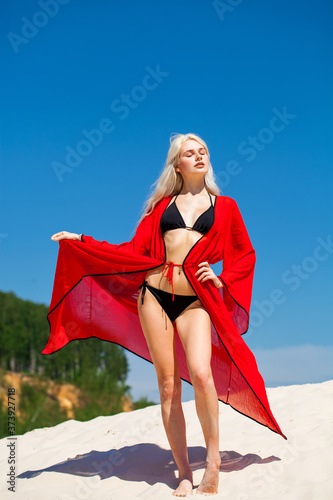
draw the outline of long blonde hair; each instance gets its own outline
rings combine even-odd
[[[154,209],[155,205],[166,196],[178,194],[181,190],[183,185],[183,179],[181,173],[175,171],[175,166],[177,165],[180,155],[180,149],[182,144],[189,139],[195,140],[205,148],[208,158],[210,159],[210,157],[207,145],[198,135],[192,133],[182,134],[175,133],[170,136],[170,145],[165,163],[161,175],[151,186],[150,190],[151,192],[144,203],[141,217],[137,224],[138,226],[146,215],[150,214]],[[207,191],[211,194],[216,195],[220,195],[220,190],[215,181],[215,178],[211,163],[209,162],[208,172],[205,175],[204,180]]]

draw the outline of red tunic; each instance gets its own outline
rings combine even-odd
[[[51,302],[48,314],[50,334],[47,344],[42,353],[49,354],[58,350],[73,340],[95,337],[118,344],[151,362],[150,354],[141,327],[137,310],[138,287],[143,282],[147,271],[163,265],[166,261],[166,252],[160,226],[160,219],[172,196],[167,196],[158,202],[153,212],[142,221],[131,241],[118,245],[97,241],[89,236],[83,236],[83,242],[62,239],[59,243],[59,251]],[[270,409],[263,380],[258,370],[254,356],[241,336],[248,328],[255,258],[255,253],[236,202],[230,197],[218,196],[215,204],[214,223],[210,230],[198,240],[188,253],[183,262],[184,273],[211,318],[212,348],[212,371],[219,400],[285,437],[279,427]],[[200,283],[194,273],[198,270],[198,264],[204,261],[214,264],[223,260],[223,270],[219,278],[224,286],[218,290],[210,279]],[[182,380],[190,381],[185,354],[176,329],[177,359]]]

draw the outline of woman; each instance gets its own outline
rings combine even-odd
[[[263,382],[252,354],[240,337],[248,328],[248,315],[251,297],[255,255],[236,203],[231,198],[219,196],[206,143],[195,134],[178,134],[172,138],[164,170],[156,183],[155,191],[147,202],[134,238],[128,243],[117,245],[97,241],[90,237],[64,231],[53,235],[53,241],[74,240],[70,247],[60,246],[54,289],[49,314],[51,329],[50,339],[43,353],[53,352],[75,338],[94,336],[118,343],[153,362],[157,374],[163,423],[179,473],[179,485],[173,495],[184,496],[192,492],[193,486],[192,472],[188,460],[184,417],[181,404],[181,378],[190,381],[194,388],[196,409],[202,428],[207,449],[207,466],[198,490],[201,494],[217,494],[220,460],[219,450],[218,398],[282,435],[281,431],[270,411]],[[223,271],[220,277],[216,276],[209,264],[223,260]],[[129,335],[121,333],[127,323],[120,319],[126,314],[133,319]],[[139,321],[149,353],[145,352],[135,321],[135,314]],[[64,262],[76,270],[71,279],[64,269]],[[112,321],[100,320],[101,313],[107,315],[106,310],[112,311]],[[87,305],[78,313],[78,300]],[[87,253],[82,259],[82,250],[87,244]],[[117,317],[122,326],[117,330]],[[136,295],[133,286],[139,284]],[[135,299],[136,311],[132,310]],[[88,308],[90,316],[87,322]]]

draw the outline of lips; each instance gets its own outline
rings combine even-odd
[[[204,166],[204,163],[202,162],[200,162],[194,165],[197,167],[198,166]]]

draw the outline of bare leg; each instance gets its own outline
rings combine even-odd
[[[197,491],[203,494],[216,494],[218,490],[219,473],[219,469],[221,461],[219,453],[219,440],[218,417],[218,400],[214,383],[212,377],[207,377],[207,387],[200,386],[201,382],[194,382],[195,398],[197,413],[203,430],[207,451],[207,456],[206,460],[207,464],[206,470]],[[196,377],[192,376],[194,381]]]
[[[166,433],[179,473],[179,487],[172,493],[176,496],[185,496],[192,493],[193,487],[193,477],[188,458],[186,439],[186,429],[184,416],[181,401],[181,382],[175,352],[174,328],[168,317],[167,320],[167,330],[165,330],[165,313],[162,314],[160,305],[147,289],[144,299],[144,305],[141,304],[141,292],[138,298],[138,311],[141,324],[154,365],[156,371],[161,401],[161,405],[162,419]]]
[[[197,492],[206,495],[212,495],[218,493],[219,469],[220,465],[219,444],[218,407],[218,399],[212,375],[210,363],[211,357],[211,328],[210,319],[208,313],[200,307],[191,306],[178,317],[176,321],[177,329],[185,350],[187,358],[187,362],[192,383],[195,391],[195,400],[197,413],[202,427],[207,450],[207,466],[204,475]]]

